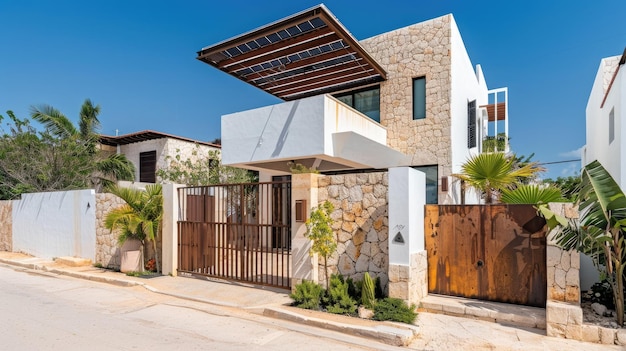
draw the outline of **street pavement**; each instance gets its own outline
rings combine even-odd
[[[288,306],[291,301],[286,290],[246,285],[218,280],[165,276],[146,278],[128,276],[122,273],[90,266],[75,267],[18,253],[0,251],[0,263],[17,267],[116,285],[122,287],[140,286],[152,292],[191,301],[236,309],[255,315],[262,315],[299,323],[310,328],[321,328],[379,341],[391,345],[403,345],[411,349],[422,350],[581,350],[589,351],[602,350],[626,350],[622,346],[594,344],[545,336],[545,330],[501,324],[491,322],[424,312],[420,313],[414,326],[397,323],[372,321],[298,309]]]

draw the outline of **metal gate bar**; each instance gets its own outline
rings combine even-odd
[[[179,210],[178,233],[179,257],[178,272],[279,287],[290,288],[291,241],[291,222],[290,213],[291,181],[277,181],[273,182],[179,188]]]

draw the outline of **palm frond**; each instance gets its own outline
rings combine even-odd
[[[112,177],[116,180],[125,180],[132,181],[134,180],[135,168],[133,164],[127,159],[125,155],[121,154],[113,154],[106,158],[96,161],[96,169],[104,175]]]
[[[552,202],[563,202],[567,201],[562,196],[560,189],[550,186],[546,187],[533,184],[525,185],[527,184],[523,184],[514,189],[506,189],[502,190],[501,196],[500,200],[504,203],[511,204],[546,204]]]
[[[31,117],[35,120],[43,125],[53,135],[62,139],[77,135],[78,132],[70,120],[58,110],[49,105],[31,106]]]

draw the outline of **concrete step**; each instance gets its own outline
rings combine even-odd
[[[546,329],[546,309],[542,308],[486,301],[449,296],[437,295],[431,294],[422,300],[418,310],[433,313],[440,313],[454,316],[470,318],[523,327]]]

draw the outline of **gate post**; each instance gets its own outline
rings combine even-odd
[[[163,200],[162,241],[162,274],[167,275],[176,276],[178,267],[178,230],[177,223],[179,218],[178,214],[178,189],[184,185],[174,184],[162,184]]]
[[[427,267],[427,258],[424,241],[424,208],[426,196],[425,174],[410,167],[389,168],[389,235],[388,239],[389,251],[389,296],[402,299],[411,304],[418,304],[428,294]]]
[[[311,241],[305,237],[306,227],[304,222],[296,222],[296,201],[301,200],[305,200],[306,206],[305,210],[307,219],[312,208],[317,206],[318,202],[318,180],[322,175],[310,173],[305,173],[301,174],[293,174],[292,177],[291,223],[292,229],[292,273],[291,286],[293,291],[295,286],[305,280],[313,281],[318,284],[318,260],[317,255],[310,256]]]

